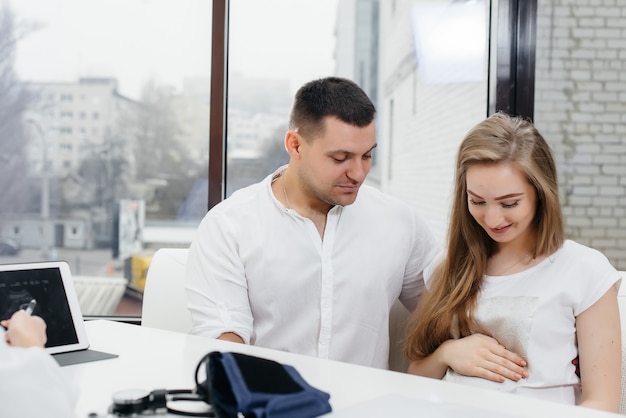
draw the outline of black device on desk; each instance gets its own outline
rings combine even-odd
[[[150,391],[140,389],[118,391],[112,395],[112,403],[107,414],[103,416],[96,413],[92,413],[87,416],[91,418],[135,417],[146,416],[177,417],[183,416],[215,417],[209,404],[200,405],[200,407],[190,408],[188,404],[186,407],[173,407],[173,403],[179,404],[182,401],[204,401],[201,397],[196,396],[191,390],[167,390],[163,389]]]
[[[46,322],[47,340],[45,350],[54,356],[61,365],[72,364],[114,357],[117,355],[88,350],[89,343],[80,306],[71,275],[69,264],[64,261],[51,261],[0,265],[0,319],[9,319],[16,310],[23,309],[31,309],[31,314],[39,316]]]
[[[206,380],[200,381],[199,375],[206,372],[206,355],[198,364],[195,371],[196,389],[187,389],[173,390],[159,389],[150,391],[142,389],[121,390],[112,394],[112,402],[106,415],[99,415],[95,412],[88,415],[88,418],[140,417],[145,416],[177,417],[184,416],[207,417],[215,417],[211,403],[210,397],[206,390]],[[192,408],[188,405],[180,407],[181,401],[193,402],[200,405]]]
[[[330,395],[308,384],[294,367],[271,360],[240,353],[214,351],[205,355],[198,364],[195,371],[196,387],[192,390],[157,390],[150,392],[139,390],[131,390],[118,392],[113,395],[113,402],[106,417],[134,417],[146,415],[173,414],[208,417],[227,418],[252,418],[261,416],[271,418],[313,418],[332,411],[329,401]],[[176,409],[168,402],[181,400],[200,401],[210,408],[198,413]],[[98,414],[90,414],[89,418],[97,418]]]

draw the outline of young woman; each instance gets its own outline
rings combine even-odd
[[[559,199],[555,164],[549,146],[529,121],[497,113],[472,128],[460,146],[456,168],[456,184],[446,252],[425,271],[426,290],[412,319],[406,345],[410,373],[460,382],[561,402],[618,412],[620,398],[621,342],[617,292],[620,282],[619,274],[601,253],[565,238]],[[571,361],[579,356],[580,379]]]

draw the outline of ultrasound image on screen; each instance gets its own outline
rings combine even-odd
[[[75,344],[78,340],[74,327],[68,302],[66,298],[60,270],[56,268],[43,268],[37,269],[14,271],[0,271],[0,320],[9,319],[13,313],[27,305],[33,299],[37,300],[37,304],[32,314],[42,317],[47,325],[47,340],[46,347],[55,347],[60,345]]]

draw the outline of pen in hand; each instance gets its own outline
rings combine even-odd
[[[45,321],[40,316],[32,316],[37,305],[36,299],[31,299],[29,302],[21,304],[16,312],[14,312],[10,319],[2,321],[2,325],[8,330],[4,334],[4,338],[8,346],[21,347],[23,348],[36,347],[44,348],[47,340],[46,325]]]
[[[37,304],[37,302],[35,299],[31,299],[29,303],[27,305],[23,310],[30,316],[33,312]],[[0,326],[6,330],[8,325],[9,320],[7,319],[8,320],[3,320],[0,324]]]
[[[33,312],[37,304],[37,302],[35,299],[31,299],[26,308],[24,309],[25,311],[28,315],[32,315]]]

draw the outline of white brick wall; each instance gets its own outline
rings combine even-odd
[[[619,271],[626,269],[626,222],[624,209],[626,188],[626,0],[551,0],[538,2],[535,115],[535,123],[552,147],[558,164],[563,207],[568,234],[573,239],[602,251]]]

